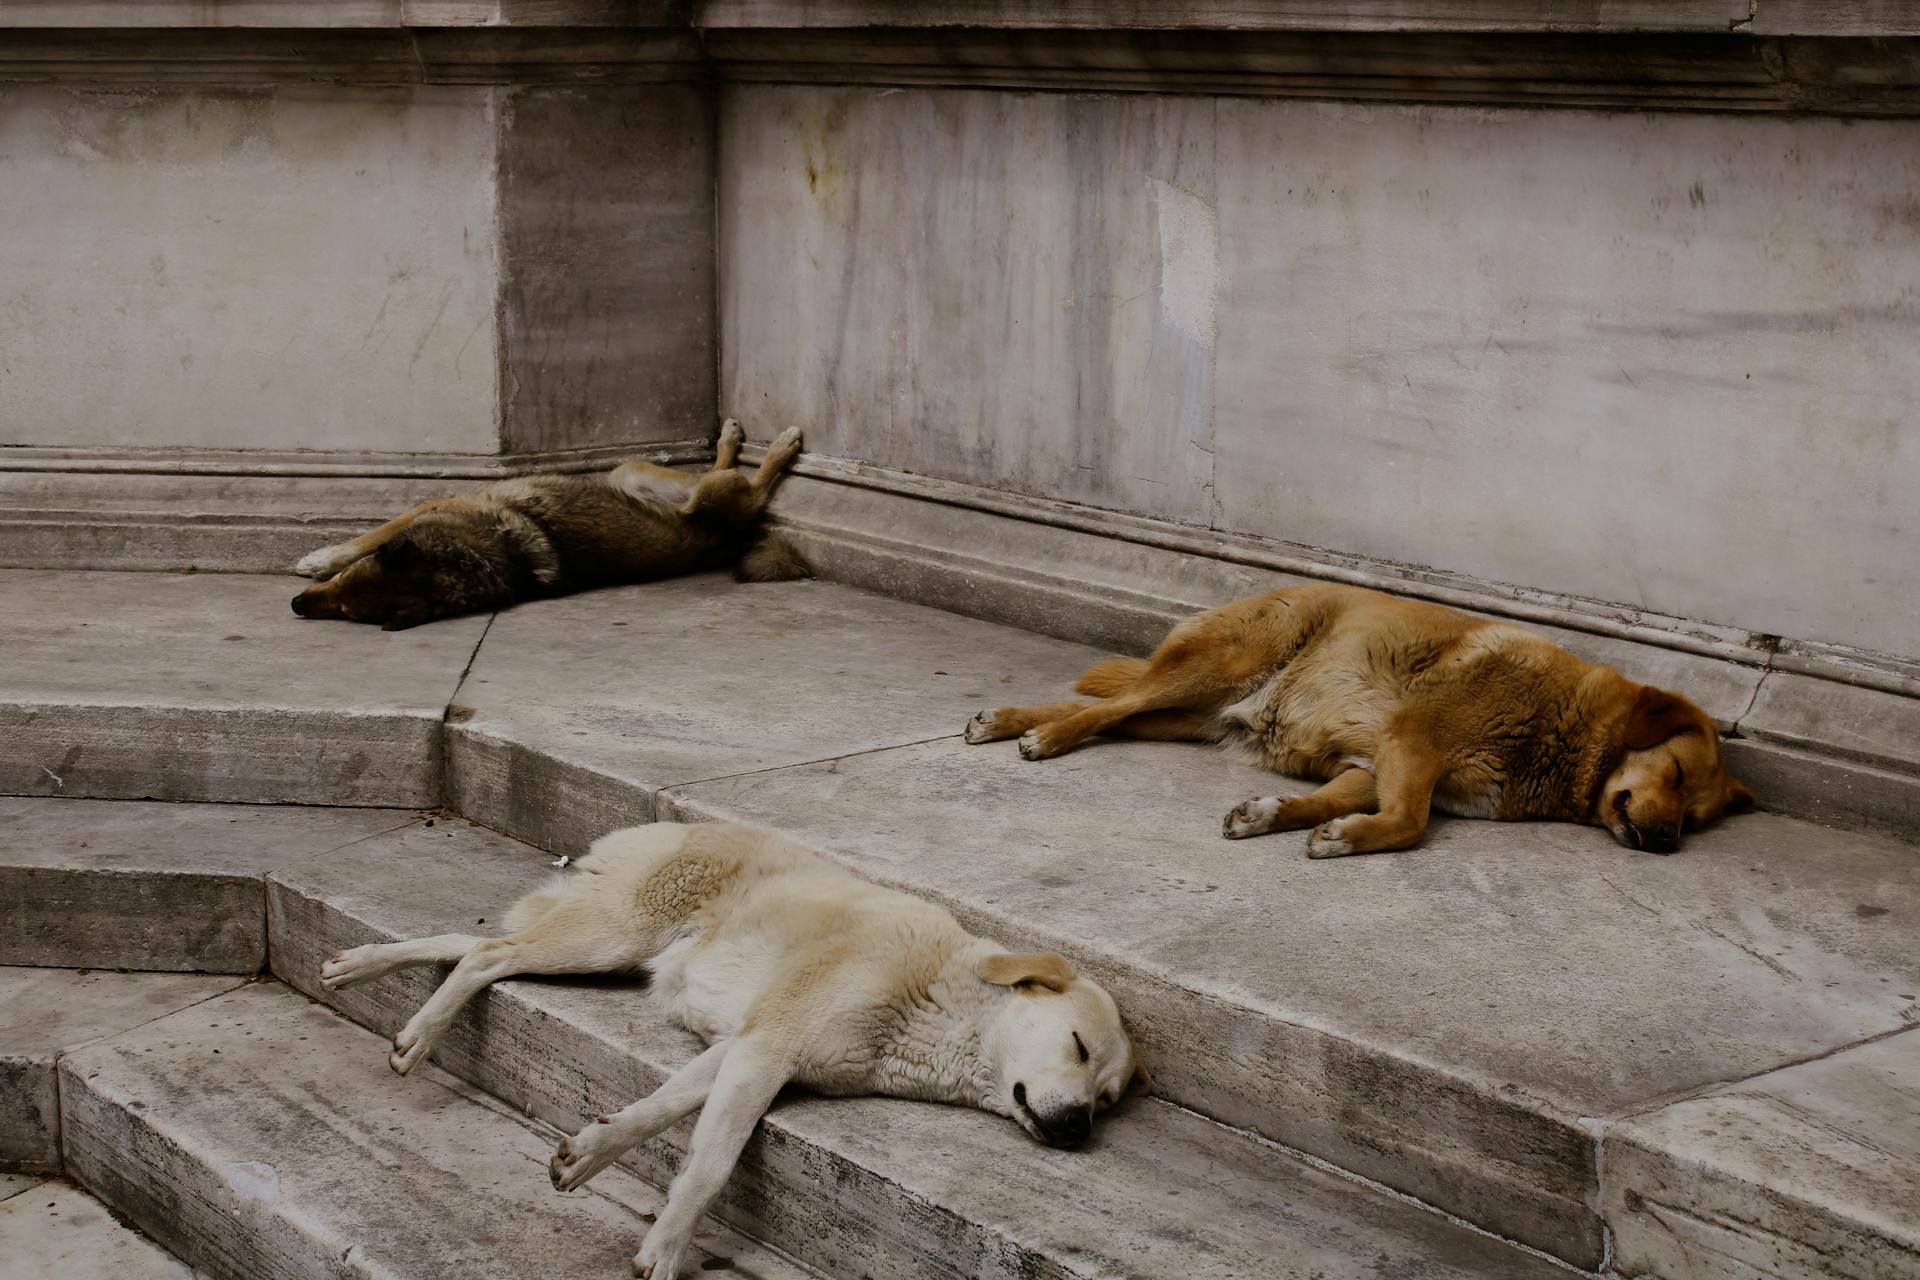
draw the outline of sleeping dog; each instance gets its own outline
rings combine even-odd
[[[1032,1137],[1054,1146],[1075,1146],[1089,1135],[1094,1114],[1148,1083],[1110,996],[1055,953],[1018,954],[964,931],[947,911],[906,894],[871,884],[772,834],[738,826],[662,824],[619,831],[599,839],[569,875],[527,896],[507,914],[505,937],[444,936],[354,948],[321,966],[321,983],[330,990],[353,986],[410,966],[458,962],[449,977],[395,1038],[389,1064],[404,1075],[431,1053],[463,1004],[490,983],[517,974],[586,974],[646,968],[669,1015],[711,1044],[649,1096],[559,1142],[549,1170],[556,1189],[577,1189],[629,1149],[698,1110],[690,1152],[634,1262],[635,1274],[660,1280],[677,1276],[696,1225],[727,1179],[752,1129],[785,1083],[832,1095],[885,1095],[974,1106],[1011,1118]]]
[[[984,710],[965,729],[969,743],[1016,737],[1026,760],[1055,757],[1096,732],[1137,738],[1238,741],[1273,771],[1327,780],[1307,797],[1249,799],[1223,820],[1228,839],[1313,827],[1308,856],[1319,858],[1406,848],[1422,838],[1432,807],[1457,815],[1505,820],[1560,819],[1604,826],[1626,847],[1670,854],[1684,831],[1753,806],[1753,796],[1726,769],[1713,720],[1682,695],[1631,681],[1610,667],[1590,664],[1526,629],[1356,587],[1317,584],[1279,590],[1196,615],[1176,625],[1150,659],[1114,659],[1095,665],[1075,687],[1098,700]]]
[[[458,496],[427,500],[366,534],[304,556],[294,571],[323,581],[297,594],[291,609],[302,617],[374,623],[393,631],[460,614],[503,608],[525,599],[731,566],[741,580],[762,582],[805,576],[807,566],[785,541],[762,530],[761,517],[780,476],[801,450],[799,430],[790,428],[775,439],[751,479],[734,468],[743,433],[735,421],[723,424],[713,469],[700,477],[635,458],[602,476],[540,475],[498,481]]]

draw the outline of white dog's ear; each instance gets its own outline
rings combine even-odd
[[[984,981],[998,986],[1016,987],[1031,984],[1056,992],[1064,991],[1076,978],[1076,971],[1068,961],[1056,952],[1024,954],[1004,953],[984,957],[978,964],[977,974]]]
[[[1136,1057],[1134,1061],[1134,1071],[1126,1090],[1129,1096],[1145,1095],[1150,1093],[1153,1087],[1153,1082],[1145,1067]]]

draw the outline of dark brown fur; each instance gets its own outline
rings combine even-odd
[[[752,477],[734,469],[741,432],[731,421],[723,429],[714,469],[698,477],[635,459],[599,476],[544,475],[501,481],[456,497],[428,500],[359,538],[312,554],[299,568],[325,579],[295,596],[292,607],[300,616],[374,623],[395,631],[445,617],[503,608],[523,600],[731,566],[739,580],[765,582],[805,576],[809,570],[795,549],[762,527],[762,514],[780,476],[800,450],[798,433],[783,433]]]
[[[1177,625],[1149,660],[1113,659],[1090,668],[1076,687],[1096,700],[983,711],[966,729],[969,742],[1020,736],[1025,759],[1048,759],[1095,733],[1174,740],[1240,739],[1274,771],[1328,780],[1311,796],[1251,799],[1226,817],[1222,830],[1230,837],[1317,827],[1308,852],[1323,857],[1408,847],[1423,835],[1431,808],[1501,820],[1558,819],[1603,825],[1627,846],[1669,853],[1684,830],[1752,805],[1752,795],[1725,770],[1714,721],[1683,696],[1631,681],[1611,668],[1585,662],[1532,632],[1446,608],[1352,587],[1321,584],[1280,590],[1200,614]]]

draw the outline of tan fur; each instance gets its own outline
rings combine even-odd
[[[355,948],[321,965],[322,986],[340,990],[413,965],[458,962],[434,995],[395,1037],[390,1064],[404,1075],[431,1053],[465,1003],[492,982],[518,974],[580,974],[647,968],[653,975],[650,997],[711,1045],[649,1096],[561,1141],[548,1170],[556,1189],[575,1190],[636,1144],[699,1111],[689,1155],[635,1262],[636,1274],[666,1280],[677,1275],[696,1224],[724,1183],[759,1117],[789,1081],[829,1095],[879,1094],[972,1105],[1012,1118],[1033,1137],[1065,1147],[1087,1136],[1094,1113],[1149,1085],[1109,995],[1054,953],[1017,954],[964,931],[948,912],[923,900],[869,883],[770,833],[729,825],[655,824],[605,835],[565,876],[528,894],[507,913],[504,938],[453,935]]]
[[[1180,622],[1149,660],[1112,659],[1092,667],[1075,687],[1098,700],[982,711],[966,727],[971,743],[1019,736],[1021,756],[1034,761],[1058,755],[1093,734],[1187,740],[1236,739],[1276,772],[1326,779],[1328,784],[1308,797],[1251,799],[1226,817],[1222,830],[1231,837],[1316,827],[1308,852],[1319,857],[1405,848],[1422,837],[1431,808],[1499,820],[1562,819],[1604,825],[1627,846],[1671,852],[1681,832],[1752,804],[1752,795],[1725,770],[1713,721],[1683,696],[1632,682],[1611,668],[1584,662],[1535,633],[1440,606],[1353,587],[1317,583],[1244,599]]]
[[[733,565],[743,581],[769,582],[807,575],[806,564],[788,543],[761,528],[762,515],[780,477],[800,451],[800,434],[791,429],[776,439],[751,478],[734,468],[743,433],[731,419],[721,431],[713,470],[697,476],[635,458],[600,476],[542,475],[501,480],[462,495],[427,500],[361,536],[302,557],[295,572],[324,580],[296,595],[292,610],[304,617],[378,623],[393,631],[448,616],[505,607],[524,599]]]

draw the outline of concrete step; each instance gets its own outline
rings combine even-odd
[[[174,974],[120,974],[44,968],[0,967],[0,1172],[54,1174],[61,1170],[57,1063],[66,1054],[223,993],[237,985],[234,979]]]
[[[0,570],[0,618],[4,618],[7,670],[0,682],[0,791],[15,795],[405,806],[437,803],[440,791],[440,721],[486,622],[477,616],[394,634],[363,627],[301,628],[289,609],[298,579],[224,575]]]
[[[81,1188],[63,1179],[38,1180],[17,1179],[17,1186],[0,1177],[0,1280],[192,1280],[192,1269],[139,1232],[116,1218],[107,1208]]]
[[[730,1222],[835,1276],[1143,1276],[1163,1274],[1172,1258],[1187,1277],[1339,1278],[1381,1275],[1547,1277],[1561,1273],[1553,1264],[1162,1101],[1135,1099],[1113,1114],[1084,1151],[1039,1148],[1007,1122],[980,1112],[886,1099],[791,1099],[776,1105],[730,1183],[717,1211]],[[451,931],[488,931],[511,901],[553,874],[547,856],[486,831],[458,824],[382,835],[271,876],[272,943],[275,972],[370,1028],[391,1035],[427,997],[446,970],[414,970],[341,992],[323,993],[316,982],[320,962],[348,946]],[[693,1036],[668,1024],[636,985],[539,980],[498,983],[465,1014],[435,1060],[509,1105],[567,1130],[649,1091],[700,1048]],[[636,1151],[625,1163],[652,1183],[668,1180],[684,1152],[690,1121]]]
[[[615,1170],[595,1181],[592,1194],[562,1197],[548,1187],[545,1167],[556,1136],[490,1103],[434,1069],[404,1081],[387,1070],[380,1040],[276,982],[255,983],[72,1055],[62,1061],[61,1107],[68,1166],[76,1178],[206,1276],[222,1280],[322,1280],[349,1274],[392,1280],[623,1276],[660,1198],[654,1190]],[[698,1266],[772,1280],[805,1280],[813,1273],[711,1221],[697,1238]]]
[[[1900,841],[1764,814],[1735,818],[1667,860],[1629,854],[1591,828],[1440,821],[1419,851],[1308,864],[1296,836],[1223,843],[1218,817],[1245,797],[1301,789],[1200,746],[1098,742],[1059,760],[1029,765],[1007,744],[967,748],[956,732],[979,706],[1056,697],[1096,651],[819,582],[750,587],[699,577],[539,603],[495,617],[446,712],[437,786],[455,809],[537,846],[574,854],[601,831],[658,816],[733,817],[778,827],[862,872],[948,903],[972,926],[1018,945],[1056,945],[1117,992],[1164,1097],[1311,1153],[1581,1265],[1598,1265],[1629,1187],[1602,1172],[1611,1131],[1621,1122],[1889,1034],[1912,1023],[1920,960],[1909,943],[1920,912],[1920,852]],[[392,660],[356,643],[407,640],[350,626],[267,619],[289,580],[205,593],[201,633],[256,628],[267,651],[322,652],[325,635],[373,666]],[[117,674],[130,702],[161,700],[181,669]],[[144,777],[191,794],[217,756],[185,769],[143,758]],[[28,776],[39,738],[0,741],[0,778]],[[109,574],[136,616],[156,588]],[[221,667],[205,655],[190,678],[217,687]],[[238,777],[251,768],[244,739],[227,746]],[[90,780],[120,795],[123,778],[110,766]],[[85,731],[51,700],[39,716]],[[94,584],[89,607],[110,612],[108,585]],[[344,676],[333,685],[349,701],[359,684]]]
[[[0,964],[249,974],[264,970],[267,961],[265,872],[418,819],[412,812],[389,810],[104,801],[0,797],[0,827],[9,835],[0,859]]]

